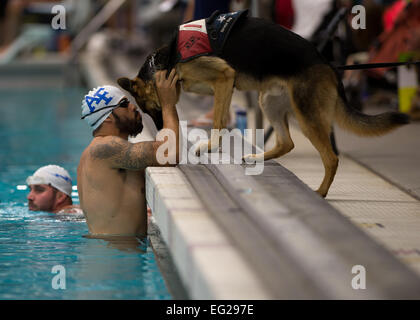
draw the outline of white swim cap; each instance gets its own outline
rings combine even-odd
[[[109,115],[113,109],[117,107],[120,100],[126,95],[118,88],[110,85],[107,85],[92,89],[83,99],[81,108],[82,110],[82,119],[85,119],[92,128],[94,130],[99,127],[102,123]]]
[[[55,165],[48,165],[42,167],[35,171],[33,175],[28,177],[26,181],[28,185],[43,184],[50,185],[55,188],[71,197],[72,187],[72,181],[70,176],[68,172],[63,168],[59,166]]]

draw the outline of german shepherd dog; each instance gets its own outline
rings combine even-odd
[[[409,122],[409,116],[398,112],[388,112],[377,115],[365,115],[350,107],[347,102],[343,85],[335,68],[323,58],[313,44],[296,34],[274,23],[258,18],[244,16],[236,22],[231,31],[222,51],[216,56],[212,55],[200,56],[186,62],[179,62],[176,36],[170,42],[147,57],[137,76],[133,79],[123,78],[118,79],[119,85],[133,96],[142,111],[150,115],[160,131],[163,125],[161,109],[153,78],[155,71],[165,69],[169,71],[175,67],[184,91],[207,95],[214,95],[214,128],[220,130],[226,127],[233,89],[242,90],[257,90],[259,94],[259,106],[274,129],[276,136],[276,143],[274,148],[261,154],[252,154],[244,157],[245,161],[267,160],[282,156],[293,149],[294,145],[289,132],[288,120],[289,114],[294,114],[304,135],[308,138],[320,154],[325,170],[324,178],[317,192],[324,198],[334,178],[338,164],[338,158],[333,149],[330,139],[333,121],[337,121],[340,126],[362,136],[375,136],[385,134],[391,130]],[[220,136],[212,134],[210,141],[200,145],[197,152],[212,151],[218,147]],[[273,96],[286,95],[288,102],[283,105]],[[178,82],[177,89],[179,95],[180,87]]]

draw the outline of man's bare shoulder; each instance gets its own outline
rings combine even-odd
[[[158,165],[156,161],[156,150],[160,143],[149,141],[136,143],[132,143],[119,137],[113,136],[107,136],[105,137],[97,137],[93,139],[91,143],[86,149],[81,157],[89,162],[93,161],[104,164],[112,168],[135,170],[144,170],[147,166]]]
[[[97,137],[93,139],[91,143],[85,151],[86,151],[90,158],[97,160],[104,160],[109,159],[121,154],[123,152],[129,147],[129,142],[119,137],[113,136],[108,136],[104,137]]]

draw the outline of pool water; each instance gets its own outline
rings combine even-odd
[[[142,243],[125,240],[113,241],[86,238],[88,231],[85,219],[72,216],[59,216],[44,212],[32,212],[28,210],[26,199],[28,190],[25,184],[26,177],[42,166],[49,164],[58,164],[67,169],[73,178],[73,185],[76,186],[76,171],[80,155],[91,139],[91,133],[86,123],[80,120],[80,102],[87,90],[80,88],[74,88],[62,90],[58,88],[41,88],[34,89],[0,89],[0,288],[0,299],[172,299],[157,265],[153,251],[148,242]],[[77,191],[73,190],[72,197],[74,202],[78,203]]]

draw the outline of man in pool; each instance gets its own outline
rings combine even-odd
[[[143,128],[141,115],[136,106],[129,101],[124,93],[118,88],[111,86],[104,86],[91,90],[82,100],[82,118],[86,120],[93,130],[93,139],[81,156],[77,172],[78,189],[81,206],[84,212],[91,236],[136,236],[141,238],[147,235],[147,215],[145,195],[145,184],[144,169],[149,166],[163,166],[157,160],[156,154],[158,149],[166,141],[149,141],[134,143],[128,142],[128,137],[139,134]],[[178,78],[174,69],[166,79],[166,70],[155,73],[156,86],[162,109],[164,128],[172,130],[176,139],[176,148],[168,148],[167,156],[178,161],[179,121],[175,105],[177,100],[176,85]]]
[[[71,196],[72,188],[72,181],[68,172],[62,167],[55,165],[48,165],[42,167],[35,171],[35,173],[27,178],[27,183],[30,189],[30,192],[27,196],[29,210],[34,211],[44,211],[59,214],[83,214],[79,206],[73,205]]]

